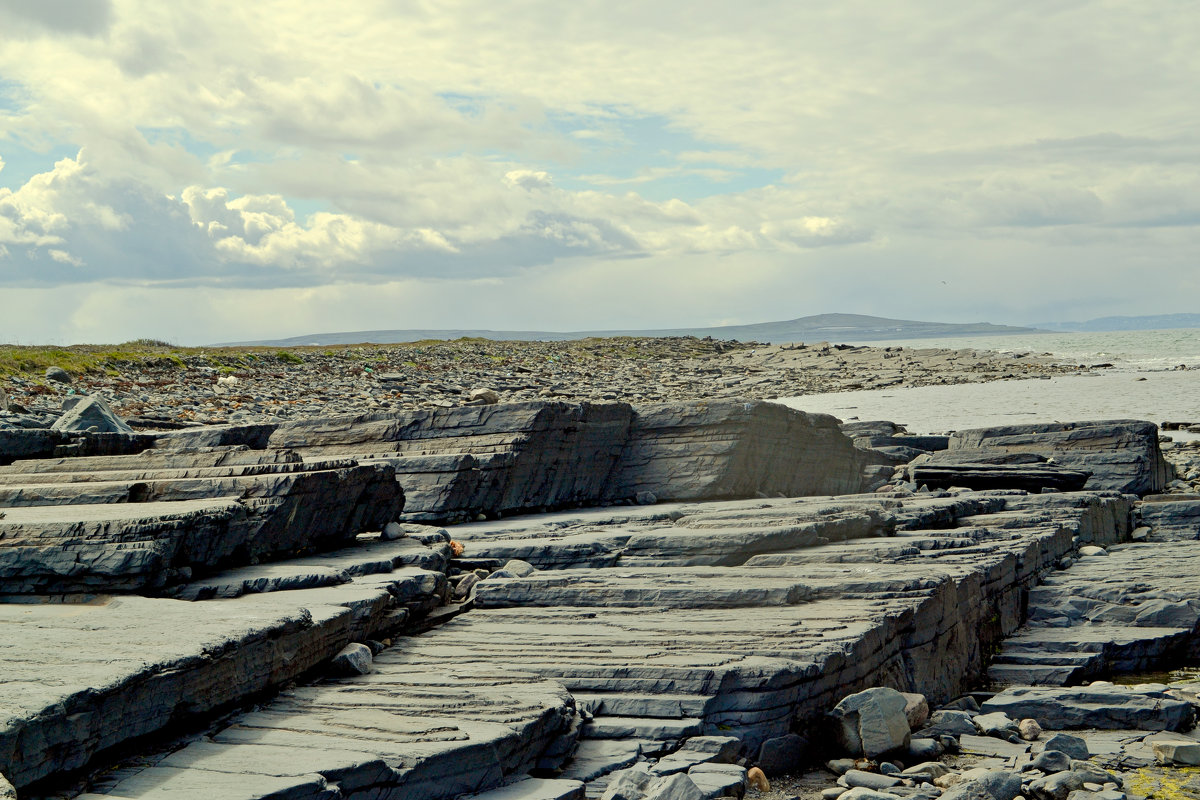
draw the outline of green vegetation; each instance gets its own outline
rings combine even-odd
[[[133,364],[181,368],[185,366],[183,359],[174,347],[144,346],[130,342],[113,346],[73,346],[65,348],[26,346],[0,346],[0,376],[23,375],[30,377],[41,378],[48,367],[58,367],[74,375],[81,375],[89,373],[116,373],[123,364]]]
[[[304,363],[304,359],[297,355],[287,350],[281,350],[275,353],[277,359],[282,362],[292,364],[300,364]]]

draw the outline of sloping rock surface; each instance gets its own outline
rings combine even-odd
[[[948,450],[932,455],[930,463],[949,464],[965,461],[963,451],[981,450],[1002,453],[1034,454],[1049,459],[1066,468],[1092,474],[1083,488],[1091,490],[1112,490],[1143,495],[1161,490],[1171,479],[1171,473],[1159,447],[1157,426],[1150,422],[1131,420],[1013,425],[958,431],[950,437]]]

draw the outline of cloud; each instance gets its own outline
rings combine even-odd
[[[8,35],[20,34],[24,29],[27,33],[32,29],[40,29],[45,32],[72,33],[94,36],[104,33],[112,22],[113,10],[111,0],[91,0],[81,3],[74,0],[0,0],[0,14],[11,15],[6,23]]]
[[[1129,301],[1124,286],[1151,264],[1171,286],[1185,284],[1200,237],[1200,136],[1196,133],[1192,77],[1200,67],[1200,36],[1170,2],[984,7],[941,0],[807,4],[764,0],[752,9],[729,3],[571,3],[463,0],[453,8],[382,0],[350,6],[303,0],[203,0],[187,4],[0,0],[6,35],[0,38],[0,183],[0,285],[8,298],[37,286],[153,288],[162,303],[174,287],[310,292],[332,304],[364,302],[342,286],[444,284],[446,293],[426,296],[456,309],[451,288],[494,293],[493,301],[545,318],[570,305],[573,279],[612,299],[610,315],[631,307],[601,290],[624,283],[656,287],[638,308],[647,325],[671,302],[667,283],[694,285],[691,308],[724,320],[742,313],[713,308],[726,301],[779,310],[786,292],[812,292],[813,312],[850,301],[884,310],[898,295],[889,280],[903,270],[925,275],[922,257],[970,288],[937,307],[959,310],[984,301],[1009,314],[996,275],[1021,274],[1075,303],[1076,258],[1090,264],[1089,303]],[[720,270],[751,274],[745,292],[734,292]]]

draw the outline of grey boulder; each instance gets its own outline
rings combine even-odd
[[[372,671],[373,654],[369,646],[359,643],[351,643],[342,649],[332,660],[330,666],[330,672],[340,676],[366,675]]]
[[[1061,751],[1048,749],[1039,754],[1033,761],[1026,765],[1025,769],[1035,769],[1047,774],[1051,774],[1069,770],[1071,766],[1072,757]]]
[[[1072,759],[1087,760],[1091,755],[1086,741],[1082,738],[1063,733],[1057,733],[1044,741],[1045,751],[1053,750],[1063,752]]]
[[[766,774],[773,775],[787,772],[797,767],[808,749],[808,741],[795,733],[790,733],[783,736],[765,740],[760,749],[757,764]]]
[[[945,791],[941,796],[944,800],[1012,800],[1021,793],[1022,783],[1019,776],[1003,770],[988,770],[976,769],[965,773],[963,779]]]
[[[613,773],[600,800],[640,800],[644,797],[648,786],[654,778],[642,765],[634,766]]]
[[[644,796],[644,800],[704,800],[704,794],[696,784],[686,773],[677,773],[659,779],[649,785]]]
[[[103,398],[92,394],[79,400],[52,424],[52,430],[66,432],[80,432],[95,428],[98,433],[111,433],[134,434],[133,429],[119,418]]]
[[[906,699],[899,691],[885,687],[876,687],[846,697],[837,704],[830,714],[833,722],[834,734],[839,744],[849,753],[870,758],[894,750],[907,747],[910,739],[910,731],[906,714]]]

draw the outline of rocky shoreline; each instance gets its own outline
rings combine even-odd
[[[767,399],[855,389],[932,385],[1041,377],[1087,371],[1093,365],[1066,365],[1044,356],[935,348],[869,347],[821,343],[777,345],[688,338],[621,338],[557,342],[501,342],[478,339],[404,344],[278,349],[250,348],[181,349],[143,346],[132,352],[92,348],[62,349],[67,368],[39,368],[43,361],[12,347],[8,375],[0,374],[10,408],[43,419],[59,414],[63,398],[75,394],[99,394],[135,428],[144,429],[252,422],[371,411],[446,408],[479,401],[472,390],[503,403],[537,400],[656,402],[701,398]],[[28,348],[44,356],[45,348]]]
[[[346,362],[329,356],[244,373],[185,363],[22,378],[0,438],[0,769],[22,796],[118,800],[356,800],[402,798],[502,800],[706,800],[727,797],[863,800],[1130,800],[1192,796],[1200,743],[1197,685],[1186,680],[1121,689],[1102,679],[1200,659],[1198,449],[1161,441],[1155,424],[1133,420],[1025,425],[913,437],[891,422],[847,422],[741,396],[647,403],[506,400],[494,373],[471,372],[443,353],[459,384],[424,387],[416,409],[350,386],[399,374],[366,367],[321,403],[259,404],[226,425],[202,425],[172,405],[157,428],[122,382],[145,384],[154,368],[175,372],[150,400],[197,399],[252,383],[261,392],[330,378]],[[826,380],[885,380],[895,361],[903,380],[937,380],[966,358],[985,375],[1018,375],[999,358],[887,350],[776,348],[683,340],[701,378],[747,372],[737,359]],[[1067,367],[1014,358],[1031,374]]]

